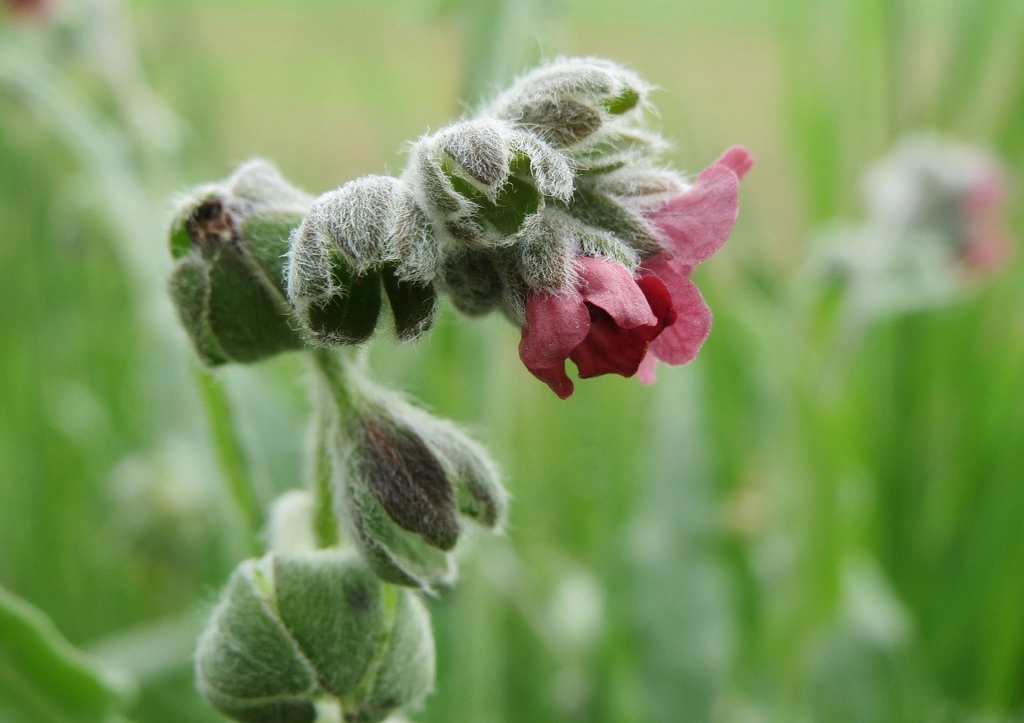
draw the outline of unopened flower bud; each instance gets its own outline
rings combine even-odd
[[[380,721],[390,712],[421,699],[433,687],[434,653],[429,619],[419,600],[410,591],[397,592],[398,598],[390,603],[380,581],[355,554],[334,549],[296,555],[270,554],[261,559],[243,562],[233,573],[195,653],[199,690],[219,712],[242,723],[312,723],[316,717],[315,703],[326,696],[342,700],[348,721]]]
[[[484,447],[467,435],[451,422],[438,418],[410,405],[406,405],[403,414],[411,420],[415,420],[416,429],[443,465],[453,486],[460,514],[470,518],[486,528],[493,529],[501,527],[507,511],[508,493],[501,484],[497,467]]]
[[[249,161],[223,182],[201,187],[181,203],[170,229],[171,252],[176,261],[170,280],[170,292],[182,322],[203,362],[210,364],[259,361],[282,351],[302,348],[304,342],[291,326],[290,309],[284,292],[283,271],[289,236],[307,210],[312,199],[285,182],[271,165],[262,161]]]
[[[437,305],[433,282],[436,252],[428,248],[435,244],[427,219],[401,181],[386,176],[367,176],[319,197],[293,237],[288,269],[288,295],[313,342],[326,345],[357,344],[370,339],[376,328],[382,300],[382,283],[394,316],[396,332],[400,339],[413,339],[428,329],[436,318]]]
[[[494,200],[497,190],[508,177],[512,152],[506,128],[498,121],[485,119],[462,122],[441,131],[432,138],[438,152],[445,154],[464,177],[475,184],[489,199]]]
[[[640,106],[648,87],[634,73],[607,61],[584,58],[557,61],[526,74],[491,104],[488,111],[498,117],[512,122],[534,133],[545,142],[559,148],[570,147],[595,138],[604,127],[615,124]]]
[[[405,176],[435,224],[460,248],[492,248],[515,243],[515,236],[529,220],[543,212],[545,197],[567,200],[572,195],[573,173],[566,157],[535,137],[507,123],[492,118],[458,123],[419,141],[413,149],[412,162]]]
[[[450,555],[462,532],[461,514],[491,529],[501,524],[507,501],[494,465],[483,448],[454,427],[409,404],[398,395],[389,394],[362,381],[362,392],[368,396],[340,431],[336,481],[339,518],[345,520],[359,546],[380,576],[393,583],[428,588],[451,582],[456,571]]]

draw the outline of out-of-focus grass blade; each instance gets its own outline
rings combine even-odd
[[[943,77],[944,82],[938,93],[935,114],[941,125],[948,126],[977,100],[977,93],[983,86],[982,80],[988,62],[997,44],[993,42],[1014,9],[1014,3],[1003,0],[973,0],[952,4],[960,11],[951,18],[952,47]]]
[[[131,682],[125,675],[102,669],[69,643],[42,612],[0,587],[0,699],[9,698],[12,705],[38,723],[106,723],[113,720],[114,713],[125,703],[132,690]]]

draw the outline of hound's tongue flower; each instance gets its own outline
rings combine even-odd
[[[652,383],[657,360],[676,366],[693,360],[710,331],[711,313],[695,284],[688,278],[694,266],[708,259],[727,240],[738,215],[738,182],[754,162],[744,147],[734,145],[699,175],[693,185],[642,214],[661,238],[664,250],[643,259],[636,277],[620,262],[583,256],[576,259],[577,282],[572,290],[560,294],[543,291],[528,294],[525,306],[526,321],[519,349],[524,365],[563,399],[571,395],[575,387],[565,372],[565,359],[573,360],[582,379],[612,373],[628,377],[638,373],[641,383]]]
[[[560,294],[540,293],[531,295],[526,302],[527,322],[520,345],[520,356],[530,372],[546,383],[563,399],[571,395],[574,388],[565,371],[564,363],[567,358],[576,363],[582,379],[612,373],[628,377],[636,373],[651,341],[676,319],[670,295],[664,283],[654,277],[636,280],[623,265],[613,261],[582,257],[577,262],[579,279],[574,293]]]

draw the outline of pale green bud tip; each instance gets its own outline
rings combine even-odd
[[[360,344],[370,338],[375,331],[382,304],[382,285],[392,310],[398,338],[413,339],[428,329],[436,318],[437,302],[432,282],[434,271],[429,247],[433,242],[428,221],[402,182],[391,177],[367,176],[319,197],[293,236],[288,265],[288,294],[312,342],[324,345]]]
[[[299,224],[309,205],[310,198],[285,182],[271,165],[261,161],[250,161],[223,182],[202,186],[181,202],[169,229],[171,252],[176,261],[170,281],[170,292],[182,322],[202,360],[209,364],[257,361],[283,351],[302,348],[303,342],[291,325],[283,281],[284,260],[291,230]]]
[[[195,652],[197,681],[200,692],[223,714],[242,723],[310,723],[316,718],[316,702],[325,697],[344,700],[347,706],[381,713],[380,717],[351,718],[355,711],[345,710],[350,720],[375,720],[426,695],[433,683],[434,663],[429,621],[418,602],[402,596],[390,604],[378,579],[355,554],[334,550],[297,555],[273,554],[241,564],[232,576]],[[402,651],[401,660],[394,660],[396,648]]]

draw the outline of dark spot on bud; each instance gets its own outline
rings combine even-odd
[[[373,601],[366,587],[359,586],[357,587],[350,587],[346,588],[346,601],[350,609],[358,613],[367,613],[370,609]]]
[[[223,202],[215,197],[204,202],[195,210],[186,223],[186,228],[193,242],[205,250],[213,249],[220,245],[225,245],[235,240],[238,236],[233,217],[224,207]]]

